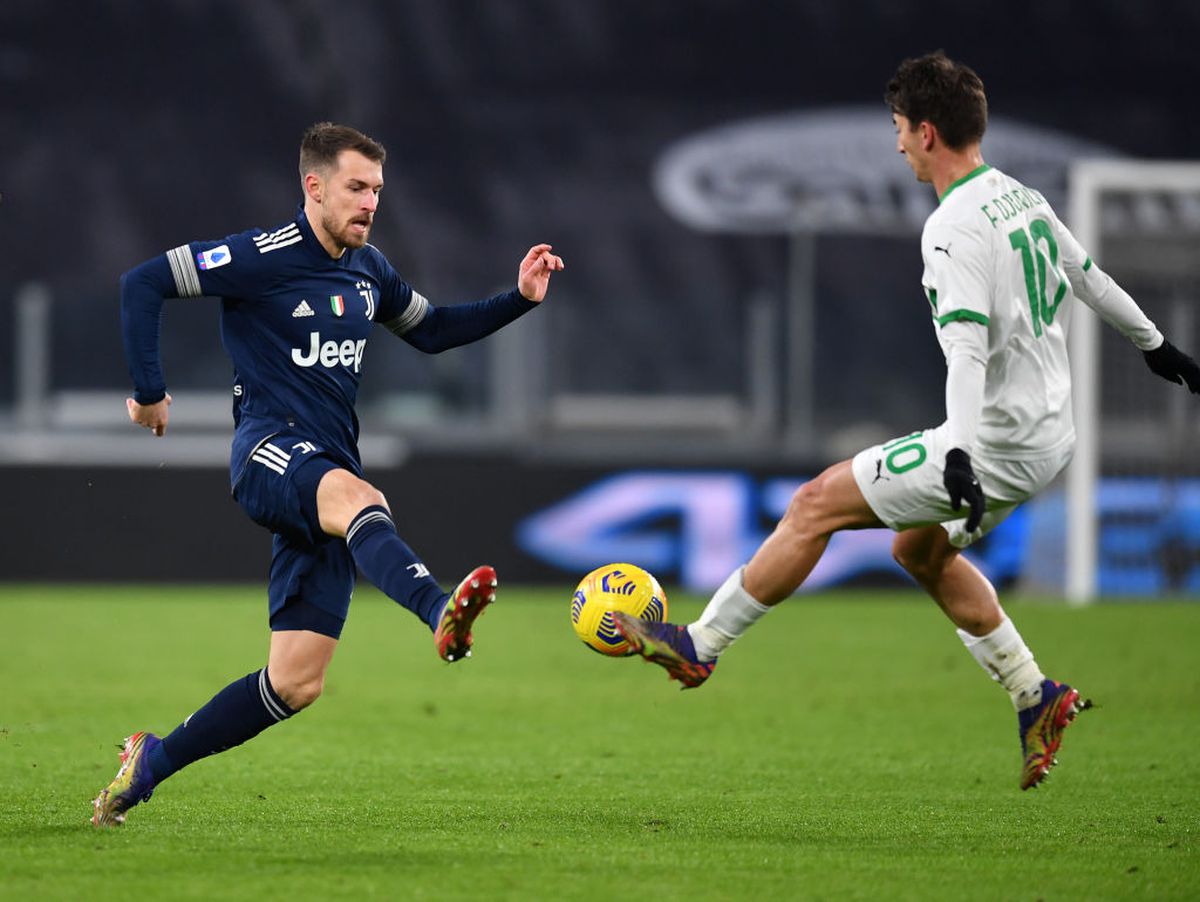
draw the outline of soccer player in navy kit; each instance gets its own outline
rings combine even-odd
[[[237,746],[316,700],[346,617],[357,568],[380,589],[431,626],[438,655],[452,663],[470,655],[472,622],[495,597],[496,575],[490,566],[477,567],[450,593],[444,592],[418,557],[397,534],[384,495],[364,478],[357,447],[358,425],[354,407],[367,335],[377,323],[428,354],[478,340],[534,308],[546,295],[551,273],[564,268],[549,244],[534,245],[520,263],[517,288],[479,302],[437,307],[411,288],[368,239],[383,183],[384,147],[347,126],[319,123],[305,132],[299,155],[304,202],[295,220],[271,231],[251,230],[220,240],[185,244],[131,269],[121,280],[122,327],[134,392],[127,402],[130,420],[162,437],[167,429],[170,398],[158,358],[159,321],[164,297],[220,296],[222,339],[235,367],[231,478],[234,497],[252,519],[274,533],[269,592],[271,638],[267,666],[230,684],[165,737],[139,731],[125,741],[117,777],[95,798],[93,824],[121,825],[129,808],[147,799],[162,780],[199,758]]]

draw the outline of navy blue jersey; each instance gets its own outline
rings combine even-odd
[[[429,303],[404,282],[382,254],[370,245],[330,258],[301,211],[296,220],[274,231],[251,230],[216,241],[190,242],[166,253],[179,296],[218,296],[222,298],[221,327],[223,343],[234,364],[234,462],[244,461],[251,448],[267,434],[287,429],[304,431],[360,469],[357,447],[358,423],[354,409],[367,338],[376,320],[400,335],[421,321]]]
[[[234,436],[231,464],[235,484],[251,451],[266,438],[285,431],[309,436],[346,467],[361,475],[355,405],[367,337],[376,322],[423,351],[434,353],[481,338],[535,306],[514,289],[483,301],[437,308],[412,289],[376,248],[346,249],[340,258],[332,259],[317,239],[302,209],[295,220],[270,232],[255,229],[214,241],[189,242],[130,271],[122,278],[122,313],[126,350],[139,404],[153,403],[164,397],[165,384],[158,358],[158,329],[163,297],[220,296],[222,341],[234,364]]]

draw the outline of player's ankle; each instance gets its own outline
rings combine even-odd
[[[692,641],[697,661],[707,663],[714,661],[719,655],[732,641],[732,637],[726,636],[710,626],[709,627],[698,622],[687,625],[686,629]]]

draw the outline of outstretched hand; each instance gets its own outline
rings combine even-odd
[[[1176,348],[1169,341],[1165,341],[1156,349],[1142,352],[1150,370],[1168,381],[1178,384],[1186,384],[1191,393],[1200,393],[1200,367],[1192,357]]]
[[[969,509],[965,526],[967,533],[973,533],[979,526],[986,508],[984,493],[971,465],[969,455],[959,448],[952,448],[946,455],[943,482],[948,492],[952,509],[957,512],[965,501]]]
[[[162,400],[153,404],[145,405],[138,404],[132,397],[127,398],[127,408],[131,421],[135,424],[150,429],[157,438],[163,436],[167,427],[169,417],[168,408],[172,401],[171,395],[167,394]]]
[[[550,253],[552,246],[548,244],[538,244],[530,248],[519,267],[518,288],[523,297],[532,302],[541,303],[547,292],[551,272],[564,270],[564,264],[562,258]]]

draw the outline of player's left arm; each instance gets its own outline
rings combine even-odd
[[[1193,358],[1170,343],[1129,294],[1093,262],[1066,227],[1056,221],[1059,245],[1063,254],[1064,270],[1076,296],[1097,313],[1107,324],[1121,332],[1141,351],[1149,369],[1157,375],[1176,384],[1185,384],[1192,393],[1200,393],[1200,367]]]
[[[945,395],[949,449],[944,460],[943,481],[953,510],[958,511],[964,503],[968,506],[966,529],[971,532],[978,528],[986,508],[985,496],[971,464],[971,456],[982,415],[983,408],[991,308],[991,291],[987,274],[989,249],[976,235],[965,229],[954,228],[944,234],[927,236],[930,248],[926,258],[934,283],[936,302],[933,312],[947,360]],[[951,249],[953,255],[934,250],[934,246]]]
[[[436,353],[482,339],[536,307],[546,296],[551,274],[565,268],[562,259],[551,253],[551,245],[539,244],[531,248],[520,264],[516,288],[479,301],[455,305],[435,306],[405,283],[391,270],[381,289],[382,294],[379,321],[392,332],[425,353]]]

